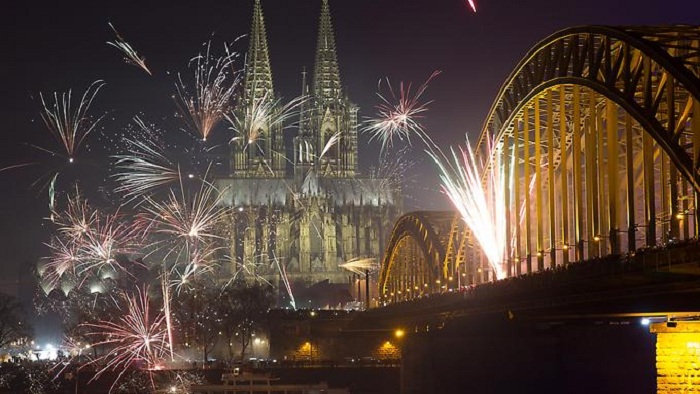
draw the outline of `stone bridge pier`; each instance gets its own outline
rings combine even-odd
[[[650,331],[656,335],[656,376],[657,393],[675,393],[700,392],[700,321],[673,321],[654,323],[650,325]]]

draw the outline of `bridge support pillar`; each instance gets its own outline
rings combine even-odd
[[[653,323],[650,327],[651,332],[656,334],[656,365],[657,375],[656,384],[658,393],[700,392],[700,321],[672,321],[674,322]]]

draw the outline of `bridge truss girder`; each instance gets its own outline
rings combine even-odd
[[[506,189],[506,202],[509,206],[507,268],[511,276],[536,270],[578,260],[635,250],[641,246],[653,246],[660,242],[697,236],[698,222],[696,198],[700,187],[700,28],[689,26],[662,28],[615,28],[594,26],[563,30],[538,44],[519,64],[503,86],[490,112],[477,146],[477,154],[487,154],[487,138],[494,138],[501,147],[502,160],[513,180]]]
[[[480,157],[499,151],[506,173],[513,177],[506,187],[506,230],[507,244],[505,268],[509,275],[517,275],[582,260],[636,250],[677,239],[697,238],[699,229],[698,194],[700,190],[700,26],[636,27],[583,26],[558,32],[536,45],[517,66],[503,85],[488,115],[476,149]],[[379,287],[384,301],[405,300],[428,293],[446,290],[449,277],[466,278],[465,283],[476,283],[489,279],[488,268],[478,246],[457,216],[438,220],[425,213],[411,213],[401,218],[395,227],[383,261]],[[433,221],[441,222],[446,231],[434,232]],[[490,138],[501,149],[488,150]]]
[[[468,243],[468,229],[457,212],[414,212],[403,215],[394,226],[388,246],[382,262],[379,280],[380,297],[384,303],[408,300],[430,294],[453,290],[462,285],[485,282],[488,278],[489,270],[485,259],[476,257],[473,246]]]

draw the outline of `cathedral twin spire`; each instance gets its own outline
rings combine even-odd
[[[273,87],[271,70],[264,19],[260,0],[255,0],[254,6],[249,48],[246,63],[246,69],[244,85],[246,100],[259,100],[265,97],[269,99],[273,99]]]
[[[316,97],[324,101],[340,97],[341,83],[334,36],[328,0],[322,0],[313,84],[313,92]],[[260,98],[266,94],[272,98],[273,90],[272,77],[264,19],[260,0],[255,0],[247,61],[244,87],[246,94],[246,99]]]
[[[246,60],[243,93],[236,118],[242,120],[238,126],[240,135],[235,136],[236,142],[232,144],[232,150],[231,172],[234,177],[256,178],[283,177],[285,172],[285,165],[281,152],[284,152],[284,143],[281,126],[270,121],[269,110],[274,110],[274,93],[265,26],[260,0],[255,0],[253,12],[249,49]]]
[[[328,0],[323,0],[319,25],[319,29],[314,76],[314,93],[317,98],[324,102],[326,102],[340,97],[341,89],[341,84],[334,37]]]
[[[316,161],[312,157],[334,138],[338,141],[331,151],[327,153],[323,163],[317,163],[325,169],[323,174],[337,176],[351,176],[355,175],[356,159],[356,123],[357,108],[343,97],[335,41],[328,0],[322,0],[319,24],[317,47],[311,94],[303,105],[299,128],[299,134],[294,141],[294,166],[300,165],[300,170]],[[262,8],[260,0],[255,0],[250,37],[250,44],[247,58],[244,84],[243,105],[249,108],[262,100],[275,100],[268,47]],[[265,157],[269,148],[278,152],[285,152],[281,129],[268,128],[265,132],[272,143],[266,150]],[[234,174],[248,173],[249,165],[242,159],[238,160],[234,158]],[[275,174],[282,175],[284,164],[280,160],[279,165],[273,165]],[[304,81],[304,95],[308,91]],[[282,156],[277,152],[275,160]],[[235,169],[241,167],[242,172]]]

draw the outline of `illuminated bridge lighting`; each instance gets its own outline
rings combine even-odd
[[[696,26],[651,27],[623,27],[583,26],[557,32],[532,48],[506,80],[490,110],[474,150],[476,163],[500,163],[509,179],[500,195],[491,197],[505,204],[506,245],[503,271],[509,276],[533,273],[582,261],[635,253],[648,248],[656,249],[698,238],[698,194],[700,187],[700,106],[700,77],[688,54],[695,53],[700,45]],[[394,226],[381,267],[379,285],[384,303],[460,289],[493,280],[497,277],[472,233],[455,212],[411,212],[400,218]],[[423,284],[423,291],[398,296],[400,290],[414,288]]]

